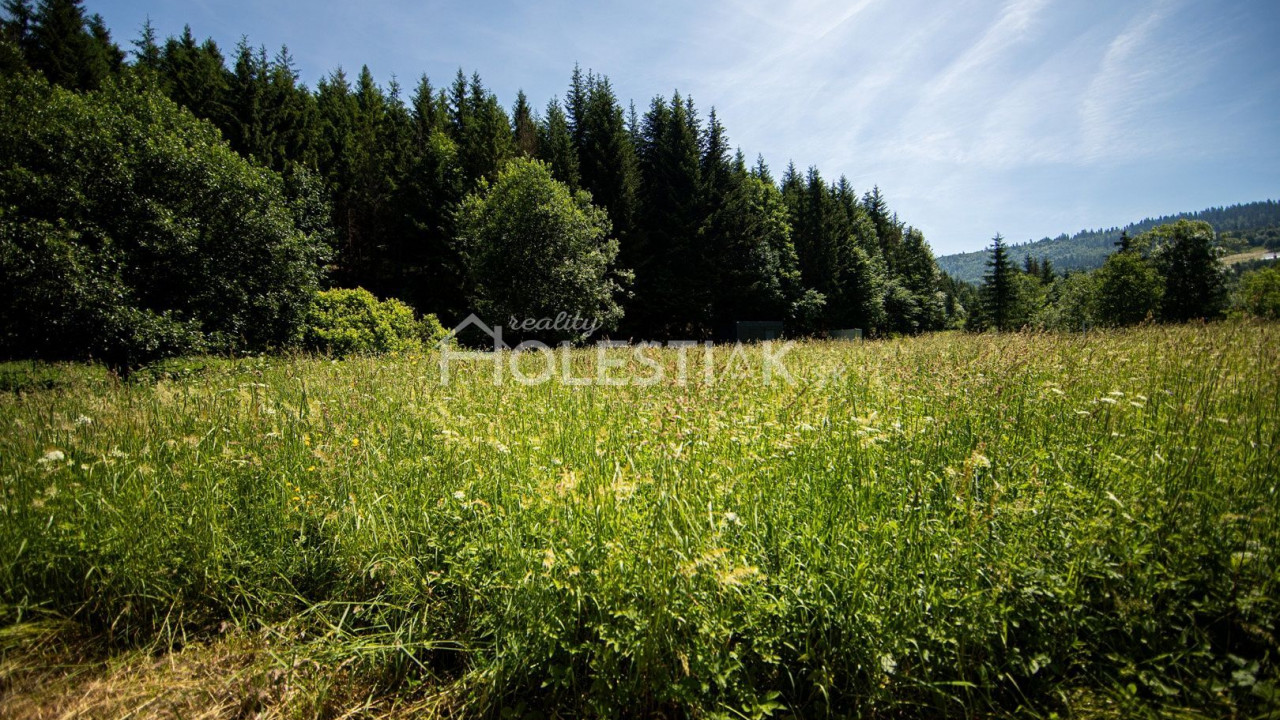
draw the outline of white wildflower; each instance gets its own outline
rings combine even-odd
[[[65,461],[65,454],[60,450],[55,449],[47,452],[38,462],[42,464],[47,464]]]

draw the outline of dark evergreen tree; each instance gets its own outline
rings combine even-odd
[[[537,125],[524,92],[520,90],[517,95],[517,99],[512,114],[514,140],[517,154],[522,157],[534,158],[538,157],[538,138]]]
[[[462,110],[454,112],[460,127],[455,139],[458,144],[460,162],[464,176],[472,183],[482,178],[491,181],[495,179],[503,164],[513,156],[515,150],[510,121],[496,97],[485,88],[478,74],[473,73],[462,101]],[[454,97],[458,96],[458,86],[455,80]]]
[[[704,206],[700,198],[702,155],[700,134],[696,118],[688,117],[687,104],[677,91],[669,102],[660,97],[654,98],[643,122],[639,159],[642,194],[637,237],[623,244],[619,263],[635,270],[635,311],[628,315],[627,326],[643,334],[673,337],[698,337],[711,333],[711,294],[706,282],[712,261],[700,242],[699,231],[705,221]]]
[[[1041,259],[1040,266],[1040,277],[1042,284],[1049,285],[1054,282],[1055,277],[1053,265],[1050,259],[1046,257]]]
[[[124,67],[126,57],[124,51],[113,41],[110,33],[101,15],[96,13],[89,18],[87,26],[89,33],[93,40],[92,46],[94,54],[98,56],[105,65],[107,74],[112,75],[119,74]]]
[[[85,15],[82,0],[40,0],[29,20],[30,34],[26,55],[28,64],[54,83],[75,90],[96,90],[113,71],[118,69],[123,60],[123,55],[111,39],[100,17],[93,21]],[[21,15],[27,11],[23,6],[16,5],[8,11],[21,22]]]
[[[161,56],[162,82],[169,97],[189,110],[198,117],[209,120],[225,132],[230,127],[230,114],[227,104],[230,81],[221,52],[212,38],[198,44],[188,25],[179,38],[169,38],[166,42]]]
[[[1015,296],[1014,274],[1017,272],[1008,254],[1008,249],[1002,236],[998,233],[993,239],[990,248],[991,255],[988,264],[988,270],[981,288],[984,315],[989,326],[1000,331],[1011,330],[1011,322],[1014,310]]]
[[[558,100],[553,98],[547,105],[546,115],[538,127],[538,146],[539,156],[547,165],[555,178],[575,191],[581,187],[581,181],[576,150],[565,113]]]
[[[865,194],[863,204],[875,228],[881,256],[890,275],[897,275],[898,248],[902,238],[902,229],[889,208],[887,201],[876,185],[872,190]]]
[[[432,312],[447,320],[458,320],[465,315],[462,261],[454,246],[454,211],[465,192],[465,183],[457,157],[457,146],[448,132],[447,104],[441,96],[433,97],[429,81],[424,75],[411,101],[411,120],[412,134],[407,171],[398,188],[395,201],[399,229],[393,238],[392,293],[422,310]]]
[[[144,22],[137,39],[132,42],[133,47],[134,61],[133,67],[146,73],[158,76],[161,71],[161,49],[158,43],[158,36],[149,16]]]
[[[577,149],[582,186],[591,193],[594,203],[608,211],[615,235],[625,244],[632,229],[632,221],[637,201],[637,189],[639,181],[635,151],[627,130],[622,109],[615,96],[608,78],[603,76],[592,76],[586,91],[586,104],[576,122],[575,131],[579,138]]]
[[[30,0],[5,0],[1,6],[3,17],[0,21],[0,74],[14,74],[28,69],[27,56],[31,52],[32,40],[32,25],[34,13]]]

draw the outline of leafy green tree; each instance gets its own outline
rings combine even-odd
[[[1016,271],[1011,278],[1011,283],[1013,288],[1011,305],[1008,314],[1008,328],[1015,330],[1032,325],[1038,315],[1048,303],[1048,293],[1049,289],[1040,282],[1040,276]]]
[[[492,187],[486,183],[464,199],[459,214],[459,243],[469,272],[472,303],[477,313],[492,323],[504,321],[510,317],[529,318],[557,317],[561,312],[599,320],[605,329],[616,327],[624,312],[617,301],[628,276],[612,267],[618,252],[617,241],[609,238],[610,227],[606,212],[592,205],[587,192],[574,193],[553,178],[547,166],[540,161],[517,158],[504,167]],[[539,339],[578,339],[568,332]]]
[[[1097,273],[1074,272],[1053,282],[1051,293],[1051,301],[1046,303],[1036,314],[1033,321],[1036,326],[1049,330],[1068,331],[1083,331],[1099,324],[1098,296],[1099,296]]]
[[[990,248],[990,258],[987,264],[988,270],[981,288],[983,308],[986,321],[992,328],[1002,331],[1015,329],[1015,305],[1018,301],[1017,294],[1018,288],[1015,284],[1015,275],[1019,274],[1010,259],[1005,241],[998,233],[993,239]]]
[[[1247,312],[1255,316],[1273,319],[1280,318],[1280,267],[1268,267],[1249,272],[1241,278],[1238,293],[1238,303]]]
[[[8,111],[0,116],[0,275],[6,278],[0,303],[0,343],[7,354],[53,358],[96,358],[122,370],[167,354],[196,350],[263,349],[287,343],[294,336],[317,285],[326,248],[325,229],[315,227],[315,197],[307,197],[305,181],[292,188],[276,174],[245,162],[223,143],[218,131],[137,82],[81,96],[28,76],[0,80],[0,102]]]
[[[1207,222],[1183,220],[1153,228],[1140,239],[1143,245],[1148,248],[1155,266],[1164,278],[1164,291],[1159,312],[1163,319],[1177,322],[1197,318],[1211,318],[1220,315],[1226,307],[1226,272],[1215,244],[1214,230]]]
[[[1163,280],[1151,263],[1134,250],[1122,251],[1110,255],[1105,265],[1094,273],[1097,287],[1097,319],[1102,324],[1117,326],[1137,324],[1158,312],[1164,290]]]

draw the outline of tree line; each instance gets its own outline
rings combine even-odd
[[[1085,330],[1096,327],[1118,327],[1150,321],[1175,322],[1218,318],[1233,312],[1273,318],[1280,315],[1280,270],[1273,261],[1233,274],[1222,260],[1237,238],[1231,233],[1217,234],[1205,220],[1181,220],[1156,226],[1134,237],[1123,231],[1102,266],[1095,270],[1057,273],[1051,260],[1026,256],[1021,266],[1014,262],[1011,249],[997,233],[988,251],[987,272],[980,287],[949,280],[955,286],[952,291],[981,311],[968,316],[966,326],[973,330],[1014,330],[1027,327],[1055,330]]]
[[[148,21],[125,54],[97,15],[87,15],[81,0],[6,0],[0,66],[8,78],[43,76],[53,92],[73,91],[98,113],[133,113],[132,104],[167,99],[213,127],[233,153],[276,177],[283,204],[299,214],[300,232],[320,244],[311,257],[324,259],[307,286],[364,288],[452,322],[477,309],[527,315],[573,311],[604,317],[615,338],[716,338],[735,320],[783,319],[794,334],[818,334],[853,326],[874,334],[923,332],[954,325],[964,314],[921,232],[898,219],[877,187],[859,194],[844,177],[829,182],[817,169],[788,166],[777,180],[761,157],[749,164],[713,110],[704,114],[682,94],[653,98],[643,112],[619,100],[609,78],[575,66],[565,94],[536,108],[522,91],[508,109],[477,75],[459,72],[439,88],[423,75],[409,91],[394,80],[383,87],[365,66],[353,79],[339,68],[310,88],[303,82],[286,47],[271,55],[243,39],[227,58],[214,40],[198,40],[188,26],[179,36],[161,39]],[[177,295],[190,290],[186,283],[148,292],[139,305],[193,327],[208,322],[191,314]],[[495,251],[500,226],[523,232],[518,253]],[[7,193],[5,223],[33,214],[15,193]],[[105,202],[73,220],[91,224],[110,207]],[[68,223],[43,210],[41,221]],[[114,149],[127,155],[139,150],[127,143]]]

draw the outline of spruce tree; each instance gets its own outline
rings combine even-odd
[[[512,114],[513,130],[516,153],[521,157],[534,158],[538,157],[538,140],[536,123],[524,92],[520,90],[517,94],[517,98]]]
[[[987,264],[988,270],[981,288],[983,307],[988,321],[993,328],[1002,331],[1010,329],[1011,317],[1015,300],[1014,294],[1013,275],[1017,272],[1011,260],[1003,237],[998,232],[993,239],[990,249],[992,255]]]
[[[410,102],[414,131],[414,138],[419,148],[423,147],[434,132],[440,129],[441,116],[439,112],[435,92],[427,75],[423,74],[420,78]]]
[[[28,59],[32,45],[32,24],[34,13],[30,0],[4,0],[2,7],[4,16],[0,23],[0,73],[11,74],[20,72],[28,68]]]
[[[634,150],[622,111],[607,76],[589,77],[590,84],[586,91],[586,103],[574,129],[580,138],[578,148],[579,169],[583,187],[591,193],[595,204],[606,209],[613,225],[613,231],[624,242],[631,231],[639,181]]]
[[[161,61],[163,83],[170,98],[185,107],[198,117],[209,120],[225,132],[229,131],[231,114],[227,105],[229,89],[229,73],[225,70],[224,59],[216,43],[211,39],[198,44],[190,27],[186,26],[181,36],[167,39],[163,50]]]
[[[710,331],[711,293],[705,282],[710,272],[708,254],[702,251],[699,231],[706,217],[701,196],[702,141],[696,120],[688,116],[688,104],[677,91],[670,101],[655,97],[643,120],[639,158],[642,194],[636,241],[624,243],[620,263],[635,270],[636,310],[628,320],[643,331],[668,336],[688,337]]]
[[[458,140],[460,161],[464,175],[473,183],[482,178],[494,181],[502,166],[514,153],[514,141],[510,121],[505,111],[499,103],[496,96],[486,89],[478,73],[472,74],[463,105],[465,109],[461,115],[462,131]]]
[[[575,191],[581,187],[581,183],[576,150],[565,113],[558,100],[554,98],[548,102],[545,117],[538,127],[539,136],[537,145],[540,159],[545,162],[555,178]]]
[[[137,39],[132,41],[134,58],[133,67],[137,70],[141,70],[150,75],[156,75],[160,72],[161,52],[156,31],[149,17],[144,22]]]
[[[29,49],[27,55],[30,65],[41,72],[53,83],[75,90],[96,90],[112,71],[113,60],[118,58],[119,50],[112,42],[100,18],[96,24],[96,32],[90,28],[90,20],[85,13],[82,0],[41,0],[32,14],[30,20],[31,29]],[[9,12],[23,12],[18,7]]]

